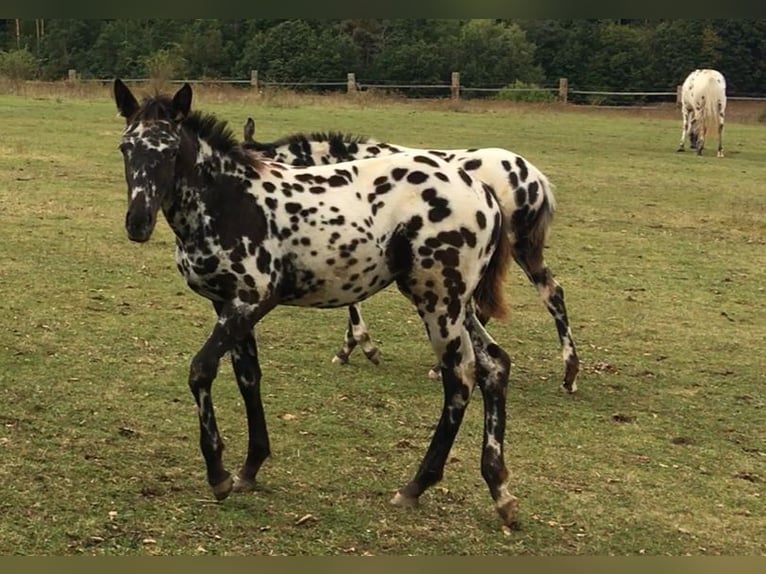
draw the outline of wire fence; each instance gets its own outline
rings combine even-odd
[[[451,83],[430,84],[420,83],[394,83],[358,81],[354,73],[348,73],[346,80],[312,81],[279,81],[261,80],[257,70],[253,70],[249,79],[238,78],[204,79],[177,79],[168,81],[175,84],[189,83],[194,84],[223,85],[241,86],[261,92],[271,89],[295,89],[344,91],[350,93],[372,90],[401,92],[414,97],[423,97],[424,90],[433,96],[448,96],[454,99],[460,99],[465,94],[475,94],[479,97],[498,96],[502,94],[505,99],[525,99],[529,101],[536,96],[541,100],[580,103],[598,103],[622,101],[680,102],[680,84],[673,90],[616,91],[612,90],[580,89],[571,86],[567,78],[560,78],[558,86],[533,86],[517,85],[495,86],[473,86],[460,84],[460,72],[452,72]],[[766,95],[754,94],[740,95],[732,94],[726,96],[730,100],[753,101],[766,102]],[[108,84],[113,79],[81,79],[75,70],[69,70],[68,82],[90,82]],[[123,82],[142,83],[151,82],[151,78],[123,78]]]

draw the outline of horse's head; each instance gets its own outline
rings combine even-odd
[[[700,131],[699,129],[700,125],[699,121],[695,118],[690,122],[689,133],[689,141],[691,149],[697,149],[699,142]]]
[[[117,78],[114,84],[114,96],[119,112],[126,119],[126,127],[123,133],[120,148],[124,158],[125,174],[128,190],[128,206],[125,225],[129,239],[138,242],[145,242],[150,238],[156,223],[157,214],[163,202],[174,186],[176,161],[181,145],[181,123],[189,114],[192,95],[191,87],[186,83],[173,97],[161,96],[146,99],[140,105],[127,86]]]

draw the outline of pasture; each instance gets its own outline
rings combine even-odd
[[[678,110],[598,110],[548,106],[301,97],[288,94],[261,98],[195,89],[194,107],[227,118],[238,137],[247,116],[256,118],[256,138],[268,141],[298,131],[341,130],[413,147],[505,147],[527,157],[554,182],[558,206],[545,258],[563,287],[582,366],[575,396],[559,391],[563,367],[552,320],[515,264],[506,282],[511,317],[488,328],[513,359],[509,389],[506,460],[520,505],[520,529],[504,534],[480,473],[481,397],[477,389],[450,455],[443,481],[422,495],[420,508],[407,511],[388,504],[393,492],[411,477],[429,441],[441,407],[442,387],[425,376],[433,360],[419,319],[393,287],[364,302],[364,313],[383,360],[375,367],[357,351],[345,367],[330,362],[342,341],[347,311],[277,308],[258,325],[263,394],[273,453],[260,472],[256,491],[215,502],[208,488],[199,447],[196,408],[186,383],[189,363],[215,321],[211,305],[188,290],[175,268],[173,236],[163,219],[147,245],[129,243],[124,232],[126,189],[118,143],[124,125],[107,90],[93,94],[45,93],[0,96],[0,289],[4,316],[0,342],[0,554],[322,555],[441,554],[500,555],[761,555],[766,553],[766,305],[766,129],[732,101],[724,133],[725,158],[718,159],[712,146],[701,155],[675,152],[681,127]],[[235,469],[244,454],[247,436],[242,402],[228,361],[223,362],[213,389],[228,465]]]

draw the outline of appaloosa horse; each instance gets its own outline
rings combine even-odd
[[[538,294],[554,320],[565,366],[563,388],[572,394],[577,390],[576,378],[579,371],[579,361],[566,310],[563,289],[554,277],[544,260],[543,250],[555,208],[555,202],[552,187],[545,175],[525,158],[508,150],[497,148],[451,150],[421,150],[336,132],[291,135],[272,142],[258,142],[255,138],[255,121],[248,117],[244,127],[244,146],[263,157],[297,166],[322,165],[401,153],[426,153],[437,156],[460,167],[482,181],[492,186],[510,223],[509,230],[513,258],[537,290]],[[349,319],[342,347],[333,358],[334,362],[346,363],[350,354],[358,344],[368,359],[377,364],[379,360],[379,351],[373,343],[361,314],[361,305],[349,305]],[[429,375],[433,378],[438,377],[438,369],[432,369]]]
[[[726,82],[724,76],[718,71],[711,69],[696,69],[688,75],[682,86],[682,130],[680,142],[677,151],[683,152],[687,134],[691,148],[696,150],[697,154],[701,155],[704,147],[705,139],[708,129],[717,131],[718,140],[717,157],[724,157],[722,138],[724,126],[726,103]]]
[[[326,308],[356,304],[394,282],[417,309],[439,363],[444,393],[441,415],[425,455],[412,480],[398,490],[391,502],[401,506],[415,506],[421,494],[443,477],[444,466],[476,383],[483,394],[485,424],[480,468],[503,524],[510,527],[516,520],[517,500],[508,490],[509,476],[503,453],[510,358],[478,321],[474,305],[489,317],[503,315],[502,282],[511,257],[505,218],[493,191],[458,164],[445,161],[439,154],[418,152],[302,169],[259,159],[242,148],[226,124],[210,114],[191,110],[192,88],[186,83],[173,95],[156,95],[139,102],[119,78],[114,84],[115,102],[126,123],[119,145],[124,161],[128,203],[125,223],[128,239],[140,243],[150,239],[160,210],[176,236],[176,265],[191,289],[211,301],[218,316],[211,333],[190,364],[189,384],[198,408],[201,451],[207,466],[207,479],[215,497],[221,501],[233,490],[250,490],[270,448],[260,390],[261,374],[254,325],[278,304]],[[225,468],[222,457],[224,446],[216,424],[211,389],[221,360],[228,351],[245,405],[249,437],[247,455],[235,479]]]

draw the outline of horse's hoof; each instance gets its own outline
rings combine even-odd
[[[234,481],[230,475],[221,482],[215,485],[212,485],[211,487],[216,500],[221,501],[228,497],[232,490]]]
[[[562,389],[569,394],[574,394],[577,390],[577,384],[575,380],[570,381],[566,380],[561,384],[561,389]]]
[[[519,505],[518,500],[515,496],[509,495],[508,497],[498,503],[497,510],[502,520],[504,526],[512,530],[516,530],[519,528],[518,515],[518,509]]]
[[[240,476],[235,476],[232,491],[236,493],[240,493],[251,492],[255,489],[255,480],[250,480],[241,478]]]
[[[678,152],[684,152],[685,150],[685,149],[681,147],[682,148],[679,148],[675,151]]]
[[[429,370],[428,374],[428,378],[432,380],[437,381],[441,380],[441,369],[439,368],[434,367]]]
[[[332,360],[332,363],[337,364],[344,365],[348,363],[348,356],[340,352],[334,356]]]
[[[379,349],[375,348],[370,351],[365,351],[365,355],[369,361],[371,361],[375,365],[380,365],[380,354]]]
[[[416,508],[418,505],[418,498],[407,496],[398,491],[390,501],[390,503],[396,506],[403,508]]]
[[[562,384],[563,389],[570,393],[574,393],[577,389],[576,379],[579,372],[579,361],[574,362],[566,362],[565,375],[564,380]]]

